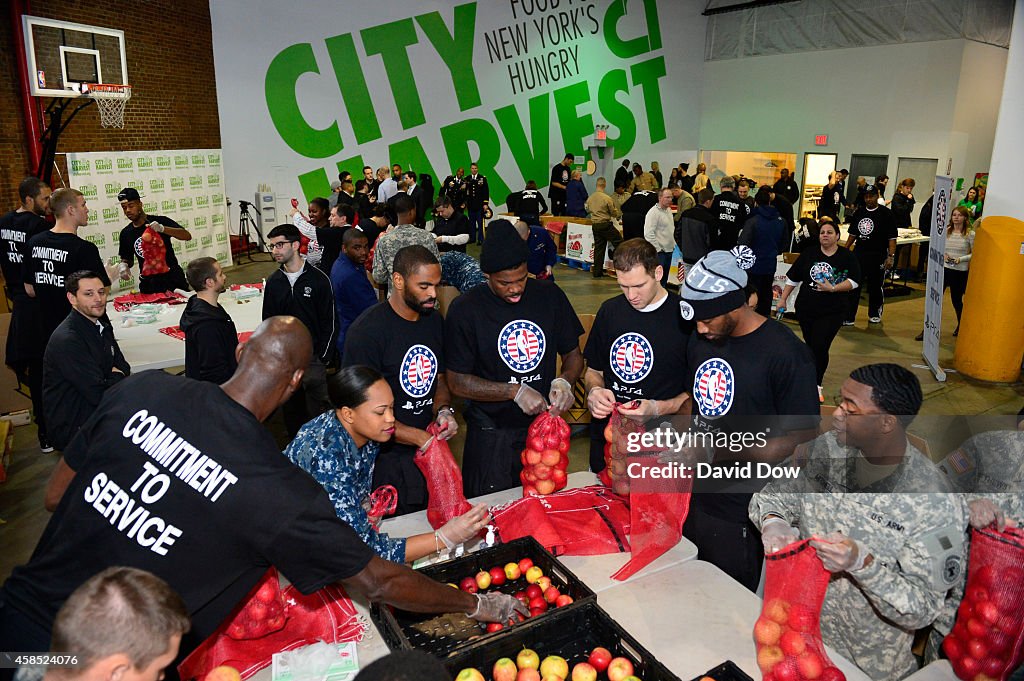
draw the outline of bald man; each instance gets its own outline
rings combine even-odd
[[[169,583],[183,598],[194,626],[180,647],[184,656],[210,635],[264,574],[268,565],[274,565],[304,594],[335,582],[401,608],[423,612],[463,612],[481,621],[507,621],[520,605],[511,595],[487,594],[479,598],[431,580],[400,565],[377,558],[348,525],[338,519],[324,488],[284,457],[262,422],[298,388],[312,352],[310,333],[297,318],[279,316],[264,321],[247,343],[237,348],[238,370],[221,386],[155,371],[129,377],[107,392],[101,405],[68,447],[47,490],[47,505],[57,508],[28,564],[17,568],[0,591],[0,644],[4,650],[47,652],[51,628],[58,609],[76,587],[105,568],[117,565],[149,570]]]

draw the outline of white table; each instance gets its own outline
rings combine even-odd
[[[164,369],[184,365],[185,346],[183,341],[161,333],[158,329],[178,325],[185,305],[172,305],[153,323],[125,327],[122,323],[125,313],[114,310],[112,300],[108,303],[107,312],[113,325],[115,337],[133,373],[151,369]],[[262,295],[242,301],[236,301],[230,291],[221,296],[220,303],[232,318],[239,333],[254,330],[262,320]]]
[[[756,662],[756,650],[752,635],[753,626],[760,613],[761,599],[710,563],[697,560],[679,563],[657,573],[621,584],[600,594],[597,603],[681,679],[694,678],[729,658],[754,679],[761,679],[761,674]],[[849,681],[867,681],[868,677],[851,663],[829,649],[828,654],[833,663],[843,671]]]
[[[905,681],[959,681],[958,677],[954,673],[948,660],[937,660],[911,675],[906,677]]]

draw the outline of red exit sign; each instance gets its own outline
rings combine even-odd
[[[820,146],[826,146],[828,143],[828,134],[821,134],[819,135],[815,135],[815,145]]]

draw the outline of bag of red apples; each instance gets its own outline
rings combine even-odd
[[[599,478],[603,484],[609,487],[617,494],[628,497],[630,493],[630,479],[627,473],[629,453],[627,449],[630,434],[639,434],[645,432],[643,423],[620,415],[619,408],[624,405],[616,402],[604,432],[605,441],[604,456],[606,467],[599,474]]]
[[[425,478],[428,497],[427,518],[432,527],[436,530],[453,518],[469,511],[472,507],[464,495],[461,471],[455,461],[447,441],[437,438],[438,428],[435,422],[426,429],[433,437],[425,449],[416,451],[414,462]]]
[[[568,452],[570,447],[571,430],[567,422],[559,416],[544,411],[535,418],[529,428],[525,449],[521,453],[522,470],[520,475],[524,496],[532,494],[548,495],[565,488],[567,483]]]
[[[956,675],[966,681],[982,681],[1005,680],[1024,660],[1024,532],[1017,528],[1008,527],[1001,532],[993,528],[972,531],[968,573],[964,595],[957,612],[955,625],[943,642],[942,647]]]
[[[141,275],[146,276],[156,275],[169,272],[169,267],[166,262],[166,244],[161,234],[147,225],[141,236],[140,248],[144,259],[141,265]]]
[[[761,615],[755,624],[753,633],[757,649],[757,660],[764,681],[845,681],[845,676],[828,658],[821,637],[819,620],[830,577],[808,539],[796,542],[766,557],[764,597]]]

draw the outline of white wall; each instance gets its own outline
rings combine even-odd
[[[1002,94],[1001,113],[996,130],[985,209],[985,215],[1005,215],[1024,220],[1024,212],[1021,208],[1019,192],[1020,159],[1024,153],[1024,131],[1021,126],[1021,112],[1024,108],[1024,7],[1018,2],[1015,14]]]

